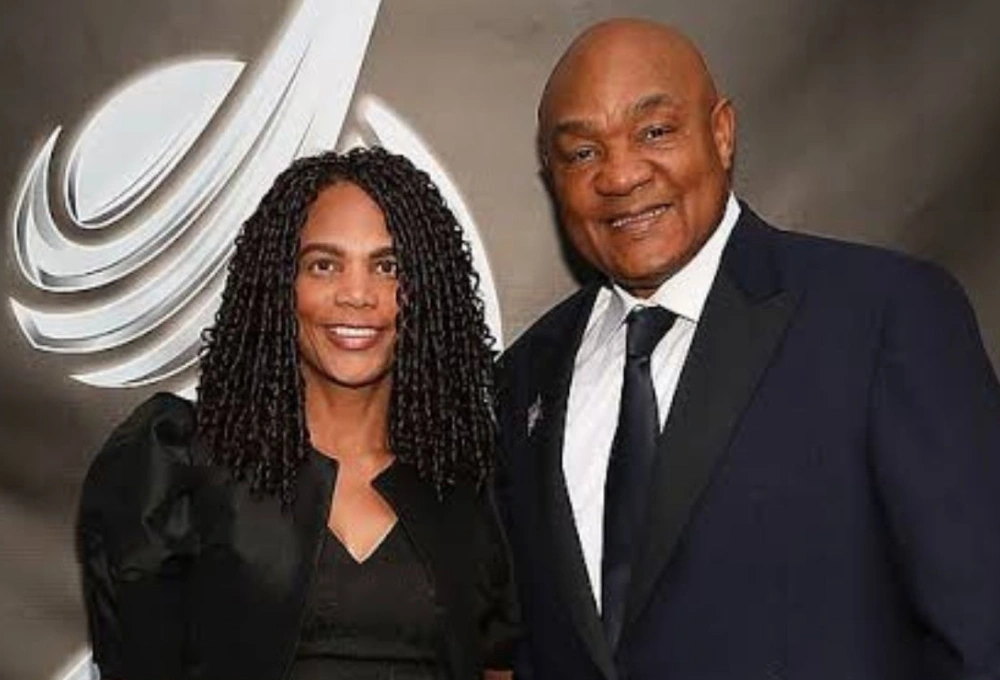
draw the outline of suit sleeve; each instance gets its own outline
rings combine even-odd
[[[928,677],[973,679],[1000,678],[1000,388],[982,344],[972,310],[958,284],[936,268],[922,267],[905,277],[905,286],[899,286],[885,311],[880,358],[874,379],[870,436],[872,462],[895,553],[912,606],[926,630]]]
[[[109,438],[93,462],[83,485],[77,523],[77,548],[88,627],[94,658],[102,677],[129,680],[182,679],[185,654],[185,578],[197,542],[193,533],[189,503],[192,474],[190,450],[194,419],[189,404],[169,395],[158,395],[138,408]]]

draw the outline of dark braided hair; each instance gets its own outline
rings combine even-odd
[[[235,478],[246,480],[253,491],[279,496],[286,505],[294,499],[297,470],[308,454],[309,438],[304,412],[304,388],[299,366],[294,290],[300,233],[312,204],[321,190],[342,180],[358,185],[382,208],[398,262],[399,311],[389,415],[389,446],[398,459],[409,464],[441,494],[461,477],[480,485],[491,472],[494,441],[492,344],[469,248],[458,223],[428,175],[405,158],[374,147],[340,154],[331,152],[297,160],[279,176],[239,233],[214,327],[206,331],[200,359],[197,417],[199,433],[216,463],[229,469]]]

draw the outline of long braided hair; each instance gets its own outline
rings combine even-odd
[[[492,408],[494,341],[487,326],[469,247],[457,222],[428,175],[404,157],[373,147],[298,159],[278,177],[238,235],[215,325],[205,332],[196,409],[199,436],[209,448],[213,461],[248,483],[254,492],[276,495],[287,505],[294,500],[298,467],[309,454],[309,435],[305,418],[303,380],[299,365],[294,287],[301,229],[320,190],[338,182],[351,182],[365,191],[382,208],[398,262],[399,308],[389,414],[389,445],[396,458],[415,467],[419,475],[434,485],[439,495],[461,477],[480,485],[491,472],[495,431]]]

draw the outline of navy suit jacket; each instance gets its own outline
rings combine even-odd
[[[1000,679],[1000,389],[980,339],[975,318],[960,287],[939,268],[882,250],[780,231],[766,224],[745,206],[726,248],[681,375],[650,480],[650,504],[618,649],[607,647],[588,580],[562,471],[565,412],[574,359],[598,286],[586,287],[552,310],[519,338],[502,358],[500,417],[504,467],[500,493],[512,547],[527,632],[519,666],[520,677],[589,679],[692,680],[771,678],[830,680]]]

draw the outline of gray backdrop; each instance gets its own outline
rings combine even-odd
[[[563,261],[533,153],[534,104],[548,70],[570,37],[593,20],[616,15],[642,15],[680,24],[702,45],[723,90],[734,99],[739,116],[737,190],[760,214],[785,227],[889,246],[941,263],[958,276],[972,299],[994,364],[1000,356],[1000,271],[997,267],[1000,171],[989,161],[1000,152],[1000,57],[1000,4],[992,0],[886,2],[854,0],[723,0],[707,3],[655,0],[383,0],[356,92],[377,94],[416,129],[455,179],[479,225],[497,282],[507,342],[575,285]],[[111,425],[152,389],[104,390],[79,384],[67,376],[81,367],[78,358],[33,351],[14,321],[6,298],[38,299],[20,276],[13,254],[9,215],[25,165],[55,125],[73,126],[122,81],[157,64],[195,54],[231,55],[253,64],[296,4],[287,0],[4,0],[0,14],[0,197],[3,202],[0,341],[0,679],[35,680],[52,677],[86,640],[71,539],[78,488],[90,458]]]

